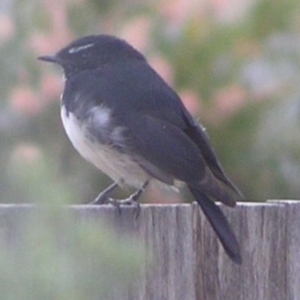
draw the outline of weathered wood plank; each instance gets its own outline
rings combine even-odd
[[[131,233],[138,236],[137,243],[141,243],[147,249],[145,266],[146,272],[145,277],[142,281],[135,285],[136,290],[132,291],[129,287],[127,291],[128,299],[132,300],[139,299],[155,300],[160,299],[172,300],[181,299],[195,299],[194,255],[193,240],[193,218],[192,220],[193,209],[191,205],[183,204],[176,204],[172,205],[143,205],[138,219],[136,219],[133,209],[125,207],[121,215],[112,211],[107,211],[103,214],[103,208],[96,208],[89,206],[85,206],[85,217],[89,218],[91,213],[94,217],[100,214],[102,218],[106,218],[105,223],[111,222],[111,225],[115,227],[117,233],[122,235]],[[82,214],[83,206],[76,206],[75,208],[79,214]],[[110,207],[108,209],[114,209]]]
[[[286,292],[285,299],[290,300],[294,300],[299,299],[300,295],[300,201],[286,200],[278,200],[274,201],[271,201],[279,205],[284,205],[286,209],[286,229],[285,233],[286,237],[286,243],[284,248],[286,251],[286,260],[282,262],[283,261],[277,261],[277,265],[280,264],[284,265],[286,268]]]
[[[168,205],[142,205],[140,217],[136,219],[133,210],[128,207],[123,210],[120,216],[113,207],[76,206],[72,206],[67,209],[86,222],[90,220],[100,220],[110,227],[120,236],[134,236],[133,243],[144,245],[146,250],[145,273],[144,277],[129,286],[124,290],[116,292],[114,299],[135,300],[195,300],[217,300],[221,299],[250,300],[297,300],[300,294],[300,201],[272,201],[264,204],[250,203],[241,203],[234,209],[222,207],[236,233],[241,245],[243,264],[239,266],[231,262],[222,249],[206,219],[197,205],[180,204]],[[20,237],[18,227],[26,227],[26,215],[35,209],[35,206],[13,205],[0,205],[0,238],[6,240],[8,244],[16,245]]]
[[[147,279],[143,287],[140,299],[168,299],[172,300],[179,299],[195,299],[194,264],[194,258],[192,222],[192,207],[189,205],[183,205],[165,206],[162,205],[153,207],[147,207],[144,212],[143,219],[145,220],[142,230],[146,234],[144,235],[146,248],[149,249],[153,259],[148,262],[146,269],[148,270]]]

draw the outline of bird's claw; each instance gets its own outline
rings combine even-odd
[[[108,197],[108,194],[112,192],[117,186],[117,183],[115,182],[99,194],[95,200],[90,203],[93,204],[110,204],[117,208],[117,209],[120,215],[121,213],[121,205],[129,205],[133,207],[135,211],[136,219],[139,217],[140,211],[140,205],[137,201],[141,194],[142,194],[149,183],[149,181],[147,181],[142,185],[143,186],[126,199],[116,199]]]
[[[122,205],[131,206],[133,207],[135,211],[136,219],[137,219],[140,213],[140,205],[136,200],[131,197],[128,198],[124,199],[120,199],[108,198],[106,199],[106,203],[108,203],[117,208],[117,209],[120,215],[121,213],[121,207]]]

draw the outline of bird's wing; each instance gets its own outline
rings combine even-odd
[[[206,163],[205,159],[196,144],[186,135],[184,131],[170,123],[145,114],[130,112],[123,116],[123,121],[127,128],[126,133],[126,143],[129,152],[133,154],[137,157],[139,162],[142,167],[149,163],[174,178],[185,182],[190,186],[200,190],[209,196],[214,198],[230,206],[234,206],[235,202],[234,197],[227,190],[224,186],[214,175]]]
[[[215,152],[210,143],[207,135],[204,129],[199,126],[187,111],[183,108],[183,114],[186,121],[187,127],[185,127],[184,131],[189,137],[197,146],[206,162],[207,165],[210,169],[216,178],[222,182],[227,186],[233,191],[241,198],[243,198],[243,194],[241,192],[226,175],[221,166],[216,156]]]

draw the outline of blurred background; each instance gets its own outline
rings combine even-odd
[[[9,203],[54,201],[70,203],[85,203],[91,201],[111,180],[83,160],[74,150],[64,132],[60,119],[59,98],[62,91],[61,69],[39,62],[36,56],[54,53],[73,39],[89,34],[109,33],[122,37],[146,55],[150,63],[179,94],[189,111],[206,127],[212,143],[225,170],[245,195],[246,200],[263,201],[267,199],[290,198],[300,198],[300,133],[300,2],[296,0],[187,0],[158,0],[154,1],[136,0],[1,0],[0,5],[0,202]],[[189,197],[149,190],[143,200],[149,202],[174,202],[187,201]]]
[[[146,55],[150,63],[177,92],[190,112],[205,126],[224,169],[245,195],[246,200],[261,201],[268,199],[299,199],[300,191],[300,22],[300,0],[164,0],[0,0],[0,203],[24,203],[41,202],[49,204],[74,203],[86,203],[94,199],[99,192],[110,183],[110,179],[83,160],[72,147],[63,129],[60,118],[59,98],[62,91],[62,73],[60,69],[37,60],[37,56],[54,53],[75,38],[89,34],[110,33],[125,39]],[[112,290],[142,277],[144,255],[143,240],[119,235],[95,218],[87,218],[88,222],[81,222],[54,206],[48,210],[42,210],[28,219],[25,208],[9,213],[2,207],[0,222],[0,281],[1,299],[107,299]],[[165,191],[148,190],[142,200],[148,202],[181,202],[191,200],[188,194],[169,193]],[[117,197],[127,196],[128,191],[117,193]]]

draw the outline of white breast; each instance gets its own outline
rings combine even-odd
[[[131,158],[128,154],[123,154],[118,152],[109,145],[105,145],[88,138],[89,134],[86,129],[74,115],[70,111],[67,115],[66,108],[62,105],[61,112],[61,117],[66,132],[76,150],[87,160],[119,184],[125,184],[139,188],[145,181],[149,180],[151,176],[148,174],[135,162]],[[100,123],[104,126],[110,119],[110,109],[104,108],[99,112],[99,107],[97,112],[101,119]]]

